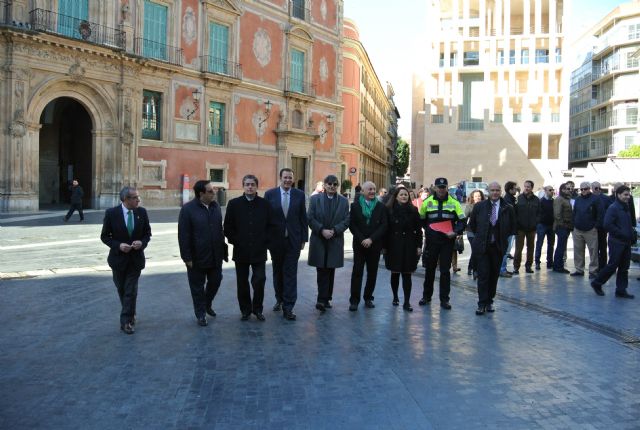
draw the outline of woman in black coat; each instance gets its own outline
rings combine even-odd
[[[416,270],[418,260],[422,250],[422,241],[423,237],[420,218],[417,209],[410,200],[408,189],[399,186],[394,192],[386,204],[389,215],[389,223],[385,244],[385,267],[391,271],[391,286],[393,293],[393,306],[399,305],[398,291],[400,275],[402,274],[404,298],[403,310],[413,311],[410,303],[411,285],[411,275]]]

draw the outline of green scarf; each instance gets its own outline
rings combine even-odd
[[[372,199],[371,204],[367,204],[365,199],[364,196],[360,195],[359,198],[359,202],[362,209],[363,215],[365,218],[368,226],[370,224],[372,213],[377,203],[378,203],[377,198]]]

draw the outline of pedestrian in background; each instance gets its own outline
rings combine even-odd
[[[417,208],[410,202],[410,195],[404,187],[398,187],[387,203],[386,207],[388,212],[388,228],[385,239],[384,252],[385,266],[391,273],[391,287],[393,295],[393,306],[399,306],[399,298],[398,294],[400,278],[402,276],[402,285],[404,297],[403,309],[407,311],[413,311],[410,301],[412,286],[412,274],[417,268],[417,264],[422,248],[422,225]]]
[[[591,184],[583,181],[580,185],[580,195],[575,200],[573,208],[573,219],[574,229],[572,234],[574,246],[574,260],[575,270],[570,276],[584,276],[585,264],[585,246],[588,248],[590,261],[588,268],[590,279],[594,279],[598,269],[598,241],[597,226],[602,224],[603,215],[603,206],[601,200],[591,193]]]
[[[209,180],[199,180],[194,185],[194,198],[183,206],[180,211],[178,221],[178,239],[181,258],[187,267],[187,275],[196,319],[200,326],[207,326],[206,313],[215,318],[216,312],[212,309],[212,304],[222,281],[222,261],[228,259],[222,224],[222,216],[220,207],[215,200],[218,190]]]
[[[121,189],[119,196],[122,204],[106,210],[100,238],[103,243],[109,247],[108,263],[112,271],[113,280],[117,290],[121,304],[120,321],[120,330],[127,334],[135,333],[138,280],[146,262],[144,251],[151,239],[151,230],[147,213],[145,209],[139,206],[140,198],[136,188],[127,186]]]
[[[633,299],[634,295],[627,293],[628,281],[628,270],[630,265],[631,245],[635,244],[637,240],[637,234],[633,226],[633,217],[630,210],[629,202],[631,196],[629,187],[621,186],[616,189],[615,195],[616,200],[607,210],[604,220],[604,225],[609,235],[609,260],[607,265],[602,269],[590,284],[598,296],[604,296],[602,285],[606,283],[613,274],[616,273],[616,285],[615,296],[620,298]]]
[[[555,250],[553,260],[553,268],[554,272],[566,274],[571,273],[564,267],[565,261],[567,244],[569,235],[573,228],[573,213],[570,201],[571,191],[566,182],[560,185],[558,196],[553,202],[554,220],[553,228],[557,237]]]
[[[475,189],[469,196],[465,210],[465,216],[467,219],[467,227],[466,229],[467,239],[470,245],[470,248],[473,249],[473,240],[475,236],[475,233],[469,229],[470,217],[472,216],[472,212],[475,205],[481,201],[485,200],[484,193],[480,190]],[[477,277],[477,270],[476,265],[474,259],[473,253],[472,252],[468,264],[468,275],[473,277],[474,281]]]
[[[506,204],[508,204],[515,208],[516,200],[517,187],[517,183],[512,181],[506,181],[504,188],[504,196],[503,198]],[[506,252],[503,258],[500,270],[500,276],[509,278],[512,277],[512,272],[507,270],[507,262],[510,256],[511,249],[515,238],[515,234],[511,237],[509,237]]]
[[[522,258],[522,252],[526,240],[526,252],[525,269],[526,273],[533,273],[532,267],[533,263],[537,220],[539,216],[540,202],[538,198],[533,192],[534,183],[530,179],[524,182],[524,190],[518,197],[516,201],[515,209],[517,229],[516,248],[514,255],[513,268],[514,266],[513,274],[518,274]]]
[[[606,266],[607,262],[607,232],[603,224],[604,215],[601,222],[597,225],[598,246],[597,250],[598,254],[598,272]],[[602,207],[603,214],[605,214],[612,201],[610,201],[609,197],[602,192],[601,184],[597,181],[593,181],[591,185],[593,195],[600,200]],[[613,193],[614,197],[615,193]]]
[[[540,270],[541,262],[541,256],[542,248],[546,239],[547,243],[546,264],[547,269],[553,269],[553,257],[555,240],[555,236],[553,228],[554,216],[553,209],[554,195],[554,191],[553,187],[548,185],[543,188],[544,195],[540,200],[540,206],[538,220],[536,228],[535,266],[535,270]]]
[[[70,207],[67,213],[63,218],[64,223],[68,221],[76,210],[79,212],[80,222],[84,221],[84,217],[82,205],[82,199],[84,195],[84,192],[77,179],[74,179],[69,187],[70,195]]]

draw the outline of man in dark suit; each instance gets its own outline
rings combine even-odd
[[[141,272],[145,265],[145,258],[144,251],[151,237],[151,230],[146,210],[139,206],[140,198],[137,190],[133,187],[125,186],[120,192],[121,205],[106,210],[101,235],[101,241],[110,248],[108,263],[112,270],[113,280],[118,292],[121,304],[120,326],[122,331],[127,334],[134,334],[138,280]]]
[[[227,248],[224,239],[221,210],[215,199],[218,190],[209,180],[198,180],[194,186],[195,198],[183,206],[179,214],[178,227],[178,238],[181,257],[187,268],[188,279],[196,317],[200,326],[207,326],[206,313],[215,318],[216,314],[212,307],[212,303],[221,283],[222,277],[222,259],[227,260]]]
[[[254,175],[245,175],[242,180],[244,195],[228,201],[224,222],[224,233],[228,240],[233,246],[233,258],[236,270],[238,302],[242,315],[241,319],[246,322],[252,312],[259,321],[264,321],[263,309],[264,287],[266,279],[265,270],[269,237],[271,226],[271,209],[268,202],[264,198],[257,196],[258,180]],[[254,294],[252,302],[248,278],[250,268],[252,272],[251,283]]]
[[[361,296],[363,275],[365,264],[367,268],[367,279],[363,296],[366,308],[375,308],[373,302],[374,298],[373,294],[375,287],[380,256],[387,227],[387,208],[376,197],[376,185],[372,182],[365,182],[362,186],[362,194],[351,204],[349,228],[353,235],[353,242],[354,260],[351,278],[350,311],[357,311]]]
[[[506,203],[504,199],[500,197],[501,189],[499,183],[493,182],[488,185],[489,199],[475,204],[470,219],[468,230],[474,232],[474,239],[472,245],[473,258],[477,268],[478,274],[477,286],[479,299],[476,315],[482,315],[486,312],[494,312],[493,302],[496,292],[503,257],[507,251],[510,236],[516,234],[516,225],[514,207]]]
[[[273,309],[275,311],[292,312],[297,299],[297,270],[300,254],[308,239],[308,223],[306,213],[304,192],[292,187],[294,182],[294,173],[292,169],[284,168],[280,170],[280,186],[269,190],[265,194],[265,198],[272,208],[272,219],[273,227],[270,239],[270,248],[273,272],[273,281],[276,299],[276,304]]]
[[[82,206],[82,199],[84,195],[83,189],[79,184],[78,180],[74,179],[69,187],[70,194],[70,207],[68,213],[63,217],[63,221],[67,222],[73,214],[77,209],[80,217],[80,222],[84,221],[84,216]]]

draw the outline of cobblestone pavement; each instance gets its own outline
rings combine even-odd
[[[544,271],[500,280],[496,313],[479,317],[474,314],[476,295],[468,275],[453,275],[452,311],[443,311],[436,305],[419,307],[423,268],[414,275],[413,314],[392,306],[388,272],[381,267],[376,290],[376,309],[347,310],[351,262],[348,250],[346,267],[337,271],[334,308],[321,315],[315,310],[315,271],[301,258],[296,322],[285,321],[270,309],[274,302],[269,266],[265,306],[266,322],[241,322],[236,298],[233,265],[225,265],[222,287],[213,305],[218,313],[204,329],[196,325],[184,269],[177,255],[176,210],[150,210],[154,235],[148,249],[149,263],[140,280],[137,333],[129,337],[118,332],[118,299],[105,263],[107,250],[97,239],[103,211],[88,212],[85,224],[60,222],[63,213],[0,217],[0,348],[0,428],[15,429],[29,428],[324,429],[464,429],[473,428],[548,429],[637,429],[640,424],[640,292],[637,265],[632,270],[629,291],[639,297],[635,300],[616,299],[608,283],[605,298],[594,295],[586,278],[577,279]]]

